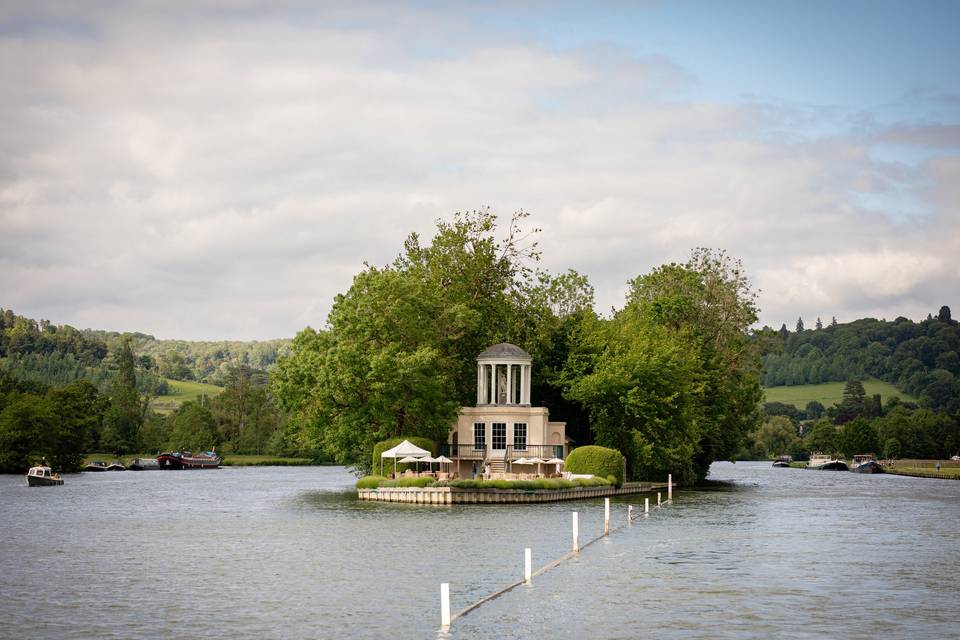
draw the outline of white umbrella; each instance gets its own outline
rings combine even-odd
[[[537,472],[539,475],[540,471],[540,465],[546,462],[546,461],[541,458],[537,457],[536,457],[529,459],[527,462],[530,464],[537,464]]]
[[[430,464],[430,471],[432,471],[432,463],[437,462],[437,459],[432,457],[428,455],[418,459],[421,461]]]
[[[417,463],[417,472],[419,472],[418,463],[423,459],[420,457],[407,456],[399,460],[400,463]]]
[[[564,460],[555,457],[545,461],[547,462],[544,463],[549,464],[562,465],[564,464]],[[559,473],[559,465],[557,468],[557,472]]]
[[[530,464],[529,460],[523,457],[522,457],[515,460],[513,460],[513,464],[521,464],[525,465],[526,464]]]

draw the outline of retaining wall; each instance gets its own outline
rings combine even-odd
[[[580,487],[554,490],[470,489],[451,487],[392,487],[368,489],[358,489],[358,497],[362,500],[420,504],[445,504],[524,503],[549,502],[648,493],[667,487],[667,483],[629,482],[619,488],[611,486],[591,487]]]

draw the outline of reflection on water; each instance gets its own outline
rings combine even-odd
[[[567,552],[570,544],[570,510],[580,511],[582,541],[602,531],[602,500],[552,504],[427,506],[362,503],[351,490],[353,477],[340,468],[279,468],[68,475],[64,487],[27,489],[19,477],[0,477],[0,521],[5,526],[0,556],[0,611],[5,637],[122,638],[138,635],[250,638],[435,637],[439,621],[439,583],[449,581],[454,612],[520,577],[524,546],[533,547],[535,568]],[[956,637],[957,594],[953,584],[960,562],[960,482],[770,468],[768,464],[715,464],[712,478],[722,481],[702,490],[676,491],[674,504],[590,547],[573,560],[454,622],[449,638],[550,637],[554,638],[711,637]],[[642,506],[643,496],[613,501],[614,525],[624,522],[627,502]]]

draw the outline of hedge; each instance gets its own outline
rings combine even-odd
[[[501,480],[473,480],[469,479],[448,481],[435,481],[431,478],[401,478],[393,481],[381,476],[373,475],[362,478],[356,482],[357,489],[364,489],[398,487],[450,487],[466,489],[501,489],[524,490],[555,490],[582,487],[608,486],[614,483],[610,480],[598,477],[590,479],[577,479],[572,481],[563,479],[544,479],[515,481]]]
[[[616,486],[622,486],[624,481],[623,472],[623,456],[618,450],[594,445],[575,448],[567,457],[564,467],[565,471],[577,474],[592,474],[597,477],[603,478],[614,477]]]
[[[404,440],[408,440],[413,444],[423,449],[430,451],[432,457],[436,457],[437,451],[437,446],[435,442],[426,438],[414,436],[400,436],[382,441],[374,445],[372,456],[372,461],[373,465],[371,469],[372,473],[379,474],[381,470],[381,461],[380,457],[381,453],[398,445]],[[394,470],[394,459],[388,458],[383,460],[382,476],[389,477]],[[410,468],[414,468],[414,465],[398,464],[397,466],[400,471]]]

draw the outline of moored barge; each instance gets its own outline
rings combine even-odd
[[[221,459],[214,451],[211,451],[195,455],[188,451],[181,450],[174,452],[163,452],[157,458],[157,462],[161,470],[202,469],[214,469],[219,467]]]

